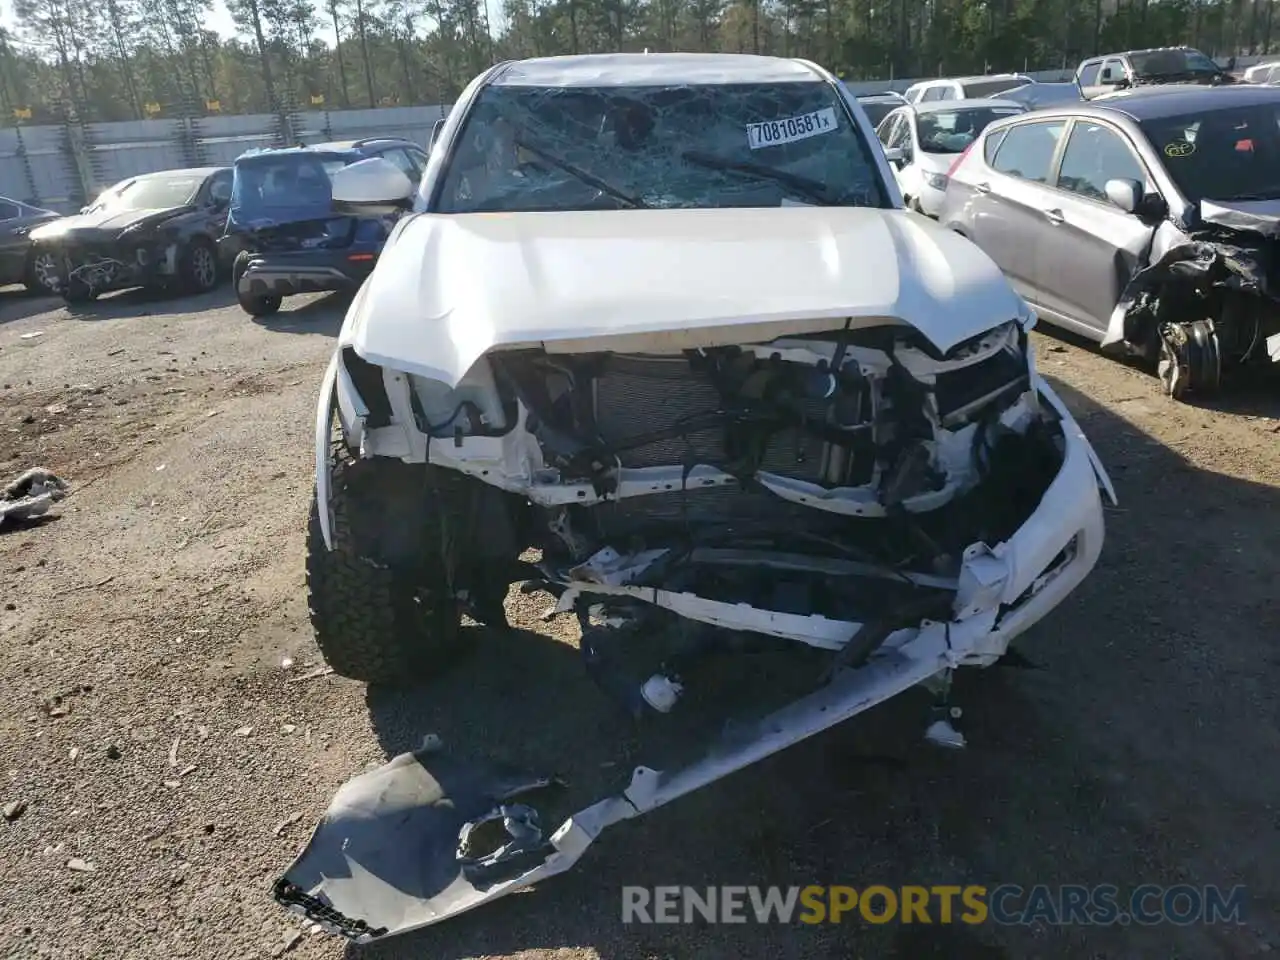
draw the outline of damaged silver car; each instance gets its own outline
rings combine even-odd
[[[1280,235],[1280,88],[1244,84],[1225,87],[1174,85],[1129,90],[1096,100],[1048,108],[1012,122],[995,123],[952,169],[940,221],[983,247],[1044,320],[1100,342],[1102,346],[1148,360],[1172,398],[1209,395],[1242,366],[1280,361],[1280,290],[1275,253]]]
[[[1027,337],[1035,316],[977,246],[907,211],[863,114],[830,74],[811,63],[745,55],[588,55],[498,65],[470,84],[440,132],[416,198],[400,170],[375,158],[334,173],[334,198],[348,209],[383,210],[413,202],[351,306],[323,382],[316,423],[316,495],[307,548],[310,603],[318,645],[337,673],[373,683],[427,680],[467,643],[462,615],[501,630],[510,585],[548,591],[581,624],[583,675],[632,718],[665,722],[706,704],[717,671],[764,647],[799,667],[791,683],[771,682],[732,717],[714,708],[705,738],[645,759],[604,796],[557,797],[567,817],[547,822],[529,796],[556,778],[495,768],[431,745],[354,779],[340,790],[305,850],[274,887],[278,902],[357,942],[394,935],[444,919],[569,869],[606,827],[654,809],[921,684],[936,698],[921,726],[936,744],[963,745],[946,693],[954,668],[996,663],[1015,638],[1059,605],[1096,565],[1104,534],[1101,492],[1115,494],[1081,428],[1036,370]]]

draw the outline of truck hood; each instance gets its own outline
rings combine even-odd
[[[32,241],[55,240],[66,235],[93,234],[115,235],[127,228],[143,222],[159,222],[186,211],[189,207],[176,208],[105,211],[63,217],[30,233]]]
[[[803,206],[757,209],[685,209],[447,215],[421,214],[404,220],[350,307],[339,342],[371,362],[456,385],[478,358],[496,348],[543,346],[550,351],[668,351],[711,345],[766,341],[781,336],[829,330],[847,320],[857,327],[898,322],[912,326],[942,352],[1001,323],[1032,314],[987,255],[961,236],[903,210]]]

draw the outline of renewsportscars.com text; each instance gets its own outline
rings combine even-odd
[[[844,922],[951,924],[1150,925],[1170,923],[1176,925],[1243,923],[1245,889],[1241,887],[1142,884],[1125,892],[1115,885],[1000,885],[989,887],[981,885],[833,886],[776,887],[730,886],[696,888],[674,886],[622,887],[622,919],[625,924],[734,923],[819,924]]]

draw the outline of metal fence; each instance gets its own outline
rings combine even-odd
[[[286,114],[264,114],[8,128],[0,129],[0,195],[64,213],[74,212],[105,187],[137,174],[184,167],[228,164],[250,148],[384,136],[406,137],[426,147],[434,122],[447,114],[449,105],[333,111],[304,111]],[[851,82],[846,85],[856,94],[888,90],[903,91],[920,78]],[[1074,71],[1061,69],[1027,73],[1037,81],[1069,80]],[[1244,67],[1258,58],[1240,57],[1237,66]]]

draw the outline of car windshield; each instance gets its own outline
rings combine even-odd
[[[925,112],[917,115],[917,127],[920,146],[923,151],[934,154],[957,154],[963,152],[986,127],[995,120],[1024,112],[1014,107],[966,107]]]
[[[90,208],[90,212],[98,212],[155,209],[165,209],[182,206],[192,201],[204,180],[203,176],[188,174],[173,174],[161,176],[151,176],[135,179],[108,189]]]
[[[1221,72],[1219,68],[1209,57],[1197,50],[1185,49],[1172,49],[1168,50],[1154,50],[1130,54],[1129,58],[1135,77],[1162,77],[1192,74],[1216,74]]]
[[[1144,121],[1141,125],[1182,193],[1190,200],[1257,200],[1280,199],[1280,102],[1222,110],[1214,110]]]
[[[257,220],[276,222],[311,218],[329,213],[332,202],[332,173],[348,164],[347,158],[339,154],[327,154],[315,152],[262,153],[236,160],[231,203],[232,219],[245,225]]]
[[[618,209],[634,207],[692,208],[777,206],[788,203],[887,207],[888,203],[875,159],[833,86],[817,81],[755,84],[576,87],[491,86],[482,91],[459,134],[432,208],[440,212]],[[418,202],[423,210],[431,200],[424,195]]]

